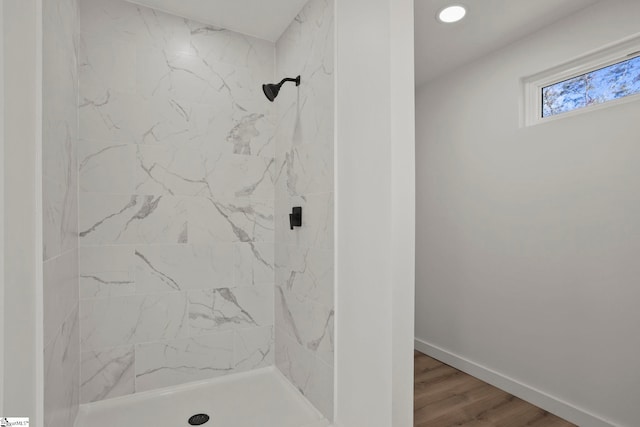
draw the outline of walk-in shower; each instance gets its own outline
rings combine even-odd
[[[66,427],[76,427],[171,425],[307,427],[327,425],[333,416],[334,317],[333,248],[333,35],[333,4],[324,0],[310,0],[274,41],[261,39],[203,22],[199,22],[124,0],[44,0],[44,122],[45,288],[57,291],[45,293],[45,427]],[[279,91],[285,82],[295,82],[298,91]],[[303,75],[273,84],[274,76]],[[300,216],[289,217],[304,208],[304,224]]]

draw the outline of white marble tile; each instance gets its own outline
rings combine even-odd
[[[56,6],[61,10],[53,12],[46,26],[45,51],[52,51],[43,58],[43,145],[44,205],[44,260],[49,259],[77,246],[77,156],[76,152],[77,142],[77,97],[75,52],[71,36],[64,36],[58,33],[59,29],[54,29],[52,20],[63,19],[57,13],[67,12],[71,5],[65,1]],[[63,42],[59,40],[61,36],[70,38]],[[52,4],[46,8],[55,9]]]
[[[129,346],[82,353],[81,382],[81,403],[87,403],[126,395],[134,393],[135,377],[134,373],[135,361],[134,346]]]
[[[334,307],[334,260],[333,251],[311,247],[303,247],[284,245],[278,245],[276,255],[276,285],[287,291],[326,307]]]
[[[78,213],[77,182],[75,178],[69,183],[65,184],[54,181],[45,177],[43,180],[43,240],[44,250],[43,259],[47,260],[77,247],[78,237]]]
[[[49,170],[57,171],[53,182],[60,182],[67,163],[78,164],[80,190],[79,227],[70,238],[80,237],[82,343],[85,360],[83,402],[131,393],[130,346],[136,345],[135,363],[137,367],[135,392],[207,377],[220,361],[223,369],[245,370],[273,364],[275,199],[277,106],[265,100],[260,85],[275,79],[275,44],[181,18],[120,0],[83,0],[79,59],[80,101],[78,134],[69,133],[80,142],[78,158],[67,161],[66,150],[58,150]],[[302,148],[297,163],[292,161],[286,184],[297,180],[296,193],[324,191],[324,170],[311,163],[316,153],[307,154]],[[219,348],[213,338],[187,336],[220,332],[229,338],[229,355]],[[300,117],[305,117],[305,133],[313,134],[309,112],[316,107],[296,104]],[[52,206],[52,223],[62,223],[62,208]],[[64,126],[56,129],[59,141],[65,141]],[[314,93],[305,91],[305,100],[310,100]],[[321,78],[309,76],[310,83]]]
[[[187,210],[184,199],[171,196],[145,196],[107,195],[96,193],[81,193],[80,212],[79,216],[80,240],[81,245],[110,244],[125,244],[129,243],[138,244],[161,243],[186,243],[188,238],[187,217]]]
[[[251,197],[269,199],[274,198],[274,160],[270,158],[221,153],[219,147],[186,146],[149,146],[140,145],[137,149],[137,165],[135,190],[137,194],[164,194],[198,196],[220,198]]]
[[[241,286],[261,284],[272,284],[274,280],[274,243],[247,242],[249,243],[238,243],[234,244],[234,285]]]
[[[330,427],[331,425],[328,420],[324,419],[318,421],[303,425],[302,427]]]
[[[300,100],[298,114],[298,123],[295,131],[293,143],[300,142],[303,144],[326,145],[334,145],[334,97],[333,86],[334,78],[332,72],[327,74],[321,65],[317,74],[306,72],[305,75],[312,75],[306,80],[306,84],[301,89]]]
[[[74,35],[65,36],[65,40],[61,40],[59,35],[51,34],[52,30],[46,29],[48,37],[43,41],[43,117],[46,122],[49,117],[63,118],[63,122],[75,124],[77,119],[68,113],[73,111],[73,107],[77,107],[78,77],[76,40]],[[74,132],[77,128],[71,126],[70,130]],[[58,24],[60,27],[65,24]]]
[[[223,330],[246,328],[273,325],[274,319],[274,290],[273,285],[262,285],[258,286],[202,290],[189,292],[189,313],[190,335],[206,334]]]
[[[137,54],[136,46],[123,40],[113,37],[102,37],[84,33],[80,35],[79,60],[79,77],[83,87],[86,85],[130,93],[136,93],[136,76]]]
[[[333,54],[333,5],[323,1],[310,1],[301,13],[281,37],[277,45],[277,56],[278,74],[287,75],[293,73],[302,74],[303,82],[297,93],[286,91],[279,100],[278,153],[289,151],[293,146],[304,144],[333,145],[334,122],[334,89]]]
[[[135,164],[136,156],[135,146],[130,144],[115,144],[91,142],[81,142],[78,148],[80,190],[86,192],[93,192],[119,194],[134,194],[134,189]]]
[[[333,368],[325,364],[303,348],[285,332],[276,327],[276,365],[280,370],[307,399],[328,419],[333,419]]]
[[[272,326],[236,330],[234,336],[234,359],[233,364],[236,372],[247,371],[273,365],[275,362],[275,346],[273,330]]]
[[[217,200],[208,198],[190,198],[189,203],[189,243],[206,243],[211,241],[232,242],[274,242],[274,201],[272,200],[234,199]]]
[[[142,294],[147,293],[194,290],[199,289],[224,288],[233,285],[233,244],[213,243],[209,245],[176,245],[148,246],[136,247],[134,253],[136,269],[135,279],[137,292]]]
[[[78,123],[77,108],[78,90],[77,34],[79,27],[78,6],[76,0],[43,0],[42,5],[42,41],[43,45],[42,66],[42,151],[43,193],[42,198],[43,220],[43,294],[44,394],[44,426],[49,427],[67,427],[73,424],[78,410],[80,362],[78,303],[78,183],[77,160]],[[19,44],[19,39],[11,42]]]
[[[107,142],[116,144],[149,143],[180,143],[194,139],[202,135],[202,130],[199,126],[206,118],[204,109],[169,99],[157,100],[151,100],[137,93],[127,93],[108,88],[95,87],[88,84],[82,86],[79,114],[80,121],[79,132],[81,140]]]
[[[43,20],[43,56],[42,60],[43,74],[42,102],[43,138],[43,176],[68,186],[72,180],[70,175],[76,171],[76,162],[75,153],[77,138],[77,106],[78,86],[76,37],[75,30],[78,25],[75,1],[45,2],[42,7],[47,10],[47,15]]]
[[[56,182],[66,185],[72,185],[76,183],[77,165],[77,141],[78,137],[77,124],[77,99],[65,100],[59,99],[64,95],[50,94],[43,98],[43,142],[42,146],[43,152],[42,157],[43,176]]]
[[[82,325],[82,345],[83,351],[91,351],[143,342],[173,339],[187,336],[188,331],[188,302],[185,293],[168,293],[153,295],[138,295],[119,297],[83,300],[81,304],[80,317]]]
[[[198,52],[189,52],[142,48],[138,50],[137,82],[140,93],[147,97],[169,98],[183,101],[200,103],[218,107],[223,107],[232,111],[247,110],[245,102],[252,102],[262,96],[261,84],[272,77],[259,69],[247,68],[219,61],[212,55],[203,58]],[[271,108],[268,102],[262,103],[266,109]]]
[[[305,395],[324,416],[329,419],[333,419],[334,405],[334,398],[333,394],[334,384],[334,368],[324,363],[318,359],[314,359],[312,371],[305,388]]]
[[[119,271],[117,270],[109,271],[104,268],[100,269],[104,271],[91,272],[87,271],[80,276],[80,291],[82,299],[131,295],[135,293],[135,281],[133,275],[130,271]]]
[[[271,42],[204,24],[188,21],[191,32],[191,44],[194,52],[209,62],[220,61],[240,67],[258,70],[268,76],[272,76],[275,65],[275,45]]]
[[[281,372],[291,381],[298,390],[304,394],[305,379],[309,377],[313,367],[313,356],[307,352],[292,338],[284,331],[276,326],[275,331],[276,355],[276,365]]]
[[[185,383],[192,381],[207,379],[227,374],[233,372],[233,332],[224,332],[222,333],[166,342],[142,344],[136,346],[136,392]]]
[[[276,121],[275,110],[272,105],[266,105],[263,100],[257,93],[254,98],[243,100],[239,108],[234,109],[224,108],[212,112],[209,124],[206,130],[206,140],[209,144],[213,141],[219,141],[218,144],[222,143],[225,153],[260,156],[268,158],[273,158],[275,154],[275,131]]]
[[[79,397],[80,356],[78,309],[76,304],[70,313],[56,333],[54,338],[44,349],[44,425],[48,427],[67,427],[72,426],[78,409]]]
[[[64,42],[66,51],[73,51],[75,45],[78,29],[79,31],[79,17],[78,2],[75,0],[47,0],[43,2],[43,8],[44,26],[47,31],[47,36]]]
[[[223,67],[218,64],[214,64],[218,70],[212,68],[199,57],[190,53],[172,52],[156,49],[141,49],[138,53],[137,82],[140,93],[147,97],[170,98],[190,102],[213,105],[220,108],[234,109],[236,101],[229,85],[225,79],[232,70],[232,66]]]
[[[301,86],[294,89],[290,88],[281,91],[278,96],[276,130],[276,154],[279,164],[281,164],[285,153],[289,152],[293,147],[303,144],[302,130],[302,125],[300,121],[300,104]],[[282,73],[278,69],[277,73]]]
[[[274,182],[275,160],[271,158],[265,158],[232,154],[219,157],[212,165],[211,173],[206,177],[210,191],[209,196],[217,199],[232,198],[243,198],[247,197],[266,200],[274,198]]]
[[[111,37],[137,45],[145,45],[178,50],[188,48],[190,39],[190,31],[183,18],[168,14],[120,0],[84,0],[80,2],[81,24],[82,33],[100,37]]]
[[[115,144],[133,143],[142,144],[170,144],[190,146],[194,149],[215,153],[226,153],[269,157],[273,156],[275,143],[274,137],[275,120],[272,107],[265,105],[258,97],[243,101],[241,106],[231,108],[227,105],[216,105],[214,100],[208,104],[189,101],[169,96],[151,98],[137,93],[127,93],[114,89],[84,84],[81,91],[80,118],[80,137],[84,140],[105,142]]]
[[[309,74],[303,72],[301,76],[302,82],[299,88],[282,90],[278,98],[278,122],[276,128],[277,137],[276,152],[280,155],[302,145],[309,145],[332,146],[334,142],[333,93],[333,80],[332,76],[323,77],[324,82],[319,82],[320,78],[316,76],[309,78]],[[279,71],[283,75],[289,75],[290,73]],[[299,70],[292,73],[300,74]]]
[[[133,246],[92,246],[81,248],[79,257],[80,297],[84,299],[91,298],[131,295],[135,293],[135,275],[134,254],[135,250]]]
[[[302,74],[302,85],[296,90],[283,90],[278,99],[278,121],[276,129],[276,210],[276,362],[279,368],[324,415],[331,419],[333,411],[333,344],[334,292],[333,288],[334,178],[333,152],[334,140],[334,66],[333,61],[334,39],[334,18],[333,3],[327,0],[310,0],[278,41],[276,52],[277,75]],[[302,227],[290,231],[289,214],[294,206],[302,206]]]
[[[278,69],[288,70],[297,66],[306,66],[306,71],[323,70],[330,73],[333,69],[333,53],[334,45],[333,40],[334,10],[333,3],[328,0],[313,0],[308,2],[279,39],[276,48]]]
[[[45,262],[43,267],[44,283],[43,307],[44,313],[44,344],[47,345],[53,340],[67,318],[67,317],[77,306],[79,298],[78,289],[78,253],[77,249],[72,249],[57,257]]]
[[[260,98],[243,102],[243,109],[248,111],[235,113],[232,118],[232,125],[226,135],[225,141],[231,145],[232,152],[235,154],[250,155],[255,155],[267,157],[274,157],[275,153],[275,135],[276,119],[273,109],[263,104],[263,100]]]
[[[197,146],[173,145],[138,145],[136,152],[136,162],[135,191],[139,194],[164,194],[198,196],[206,196],[209,192],[207,177],[215,166],[216,158],[220,157],[220,152],[216,153],[214,147],[202,154]]]
[[[255,68],[263,67],[273,71],[274,51],[275,47],[273,43],[208,25],[199,23],[151,9],[122,1],[114,0],[107,2],[103,0],[84,0],[82,4],[82,29],[83,33],[101,37],[108,36],[133,43],[138,46],[153,47],[170,51],[200,55],[210,61],[216,60],[242,67]]]
[[[306,144],[292,148],[278,157],[278,170],[277,183],[279,195],[298,196],[319,193],[328,193],[333,191],[334,159],[332,145],[324,144]]]
[[[329,365],[333,365],[334,349],[334,309],[330,307],[325,307],[299,296],[280,287],[275,287],[275,302],[276,308],[275,312],[276,324],[281,330],[285,331],[301,346]]]

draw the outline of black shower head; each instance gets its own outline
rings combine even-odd
[[[301,81],[301,77],[299,76],[296,78],[287,78],[283,79],[280,83],[276,84],[263,84],[262,88],[265,95],[269,101],[273,102],[278,95],[280,90],[282,86],[285,82],[295,82],[298,87]]]
[[[265,95],[269,101],[273,102],[274,100],[277,96],[280,90],[281,86],[282,85],[276,84],[264,84],[263,87],[263,91]]]

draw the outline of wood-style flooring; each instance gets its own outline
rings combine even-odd
[[[575,427],[574,425],[537,407],[458,370],[416,351],[414,355],[415,366],[414,385],[414,427],[449,427],[454,426],[485,427]]]

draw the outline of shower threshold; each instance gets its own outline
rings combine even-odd
[[[189,419],[196,414],[205,414],[209,416],[209,421],[203,424],[204,427],[326,427],[330,425],[298,390],[293,387],[274,366],[258,370],[157,390],[81,405],[74,427],[146,427],[150,426],[167,427],[189,427]]]

